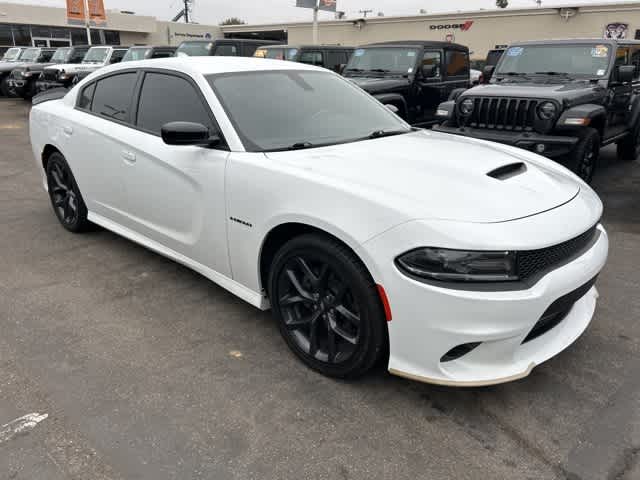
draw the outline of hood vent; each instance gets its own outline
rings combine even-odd
[[[525,173],[527,169],[526,165],[522,162],[518,162],[516,163],[508,164],[497,168],[487,173],[487,175],[493,178],[500,180],[506,180],[515,176]]]

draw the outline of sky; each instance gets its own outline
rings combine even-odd
[[[296,0],[195,0],[194,11],[194,20],[199,23],[208,24],[217,24],[229,17],[238,17],[249,23],[271,23],[298,20],[311,20],[312,15],[311,10],[294,7]],[[348,18],[361,17],[359,10],[373,10],[373,16],[382,11],[386,16],[395,15],[418,14],[421,8],[430,13],[445,11],[491,9],[495,8],[495,0],[337,0],[337,10],[345,11]],[[182,0],[104,0],[107,9],[129,10],[142,15],[152,15],[161,20],[169,20],[182,8]],[[542,7],[572,4],[607,3],[608,0],[542,0]],[[65,0],[0,0],[12,3],[23,3],[65,7]],[[509,7],[536,7],[536,0],[509,0]],[[333,19],[333,13],[320,12],[320,20]]]

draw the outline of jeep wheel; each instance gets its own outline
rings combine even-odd
[[[0,94],[5,97],[9,97],[10,96],[8,82],[8,76],[5,76],[0,79]]]
[[[617,155],[619,159],[629,161],[633,161],[637,159],[640,154],[640,125],[638,125],[631,133],[617,144]]]
[[[575,146],[573,151],[569,154],[568,159],[567,166],[583,180],[587,183],[591,182],[598,162],[600,146],[600,137],[597,131],[591,127],[581,132],[578,143]]]

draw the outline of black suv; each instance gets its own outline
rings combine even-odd
[[[275,45],[259,47],[254,53],[253,57],[263,58],[285,60],[308,64],[321,67],[341,73],[348,61],[350,56],[354,50],[354,47],[349,47],[333,45]]]
[[[253,56],[257,48],[264,45],[270,45],[279,43],[275,41],[249,39],[230,39],[225,39],[189,41],[182,42],[178,47],[176,51],[176,56],[234,56],[249,57]]]
[[[619,158],[633,160],[640,152],[640,42],[590,39],[526,42],[514,44],[508,48],[495,69],[490,84],[478,86],[463,92],[455,99],[439,105],[438,114],[445,123],[435,129],[444,132],[499,142],[519,147],[559,160],[588,182],[592,179],[601,146],[616,143]]]
[[[455,91],[468,88],[470,83],[469,51],[467,47],[453,43],[428,41],[399,41],[373,44],[360,47],[354,51],[343,73],[345,77],[368,92],[403,118],[413,125],[430,126],[437,122],[436,111],[439,104],[448,98]]]
[[[175,54],[177,47],[173,46],[132,46],[123,57],[121,61],[124,62],[141,60],[172,57],[176,55]]]
[[[10,74],[7,81],[9,96],[18,97],[29,99],[37,93],[35,83],[46,66],[51,65],[53,56],[57,50],[54,48],[41,48],[37,47],[31,60],[20,64],[13,69]],[[23,62],[26,57],[22,57]]]

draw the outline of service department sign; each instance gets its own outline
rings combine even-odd
[[[463,23],[441,24],[433,24],[429,26],[430,30],[457,30],[466,31],[470,30],[474,22],[474,21],[470,20]]]

